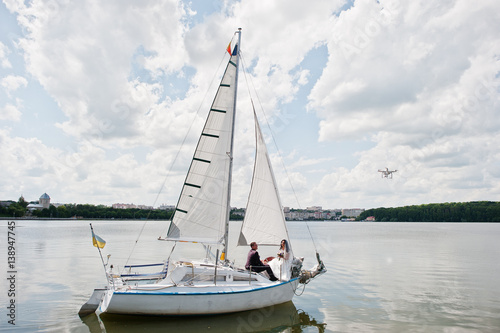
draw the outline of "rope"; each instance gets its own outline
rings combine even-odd
[[[305,285],[307,284],[303,284],[303,287],[301,293],[300,291],[300,295],[299,293],[298,295],[296,291],[300,288],[296,288],[296,290],[294,290],[294,294],[299,297],[303,294],[305,290]]]

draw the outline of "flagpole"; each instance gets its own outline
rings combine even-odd
[[[106,279],[108,279],[108,275],[106,271],[106,266],[104,262],[102,254],[98,243],[97,246],[96,246],[99,252],[104,269],[106,277]],[[93,240],[95,239],[95,234],[91,223],[90,222],[90,226],[92,234]],[[97,240],[96,241],[97,243]]]

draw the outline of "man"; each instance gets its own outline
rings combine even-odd
[[[251,250],[249,251],[245,268],[255,272],[261,272],[265,270],[269,275],[270,277],[270,281],[276,281],[278,280],[273,273],[272,270],[269,265],[263,263],[260,259],[259,253],[257,252],[258,246],[256,242],[251,242],[253,243],[250,243]]]

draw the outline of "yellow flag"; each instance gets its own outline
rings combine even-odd
[[[92,236],[93,246],[100,248],[104,248],[104,247],[106,243],[103,239],[98,236],[92,231]]]

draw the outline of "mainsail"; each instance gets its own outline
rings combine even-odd
[[[257,118],[254,111],[256,139],[256,152],[254,170],[252,184],[246,209],[244,221],[241,228],[238,245],[247,245],[251,242],[255,241],[260,245],[274,245],[279,246],[282,239],[289,241],[284,215],[274,175],[265,143]]]
[[[226,225],[229,214],[228,199],[229,193],[231,168],[233,124],[236,93],[235,87],[237,78],[238,54],[236,45],[226,69],[211,107],[188,172],[167,235],[167,240],[184,241],[193,241],[209,243],[223,243]]]

